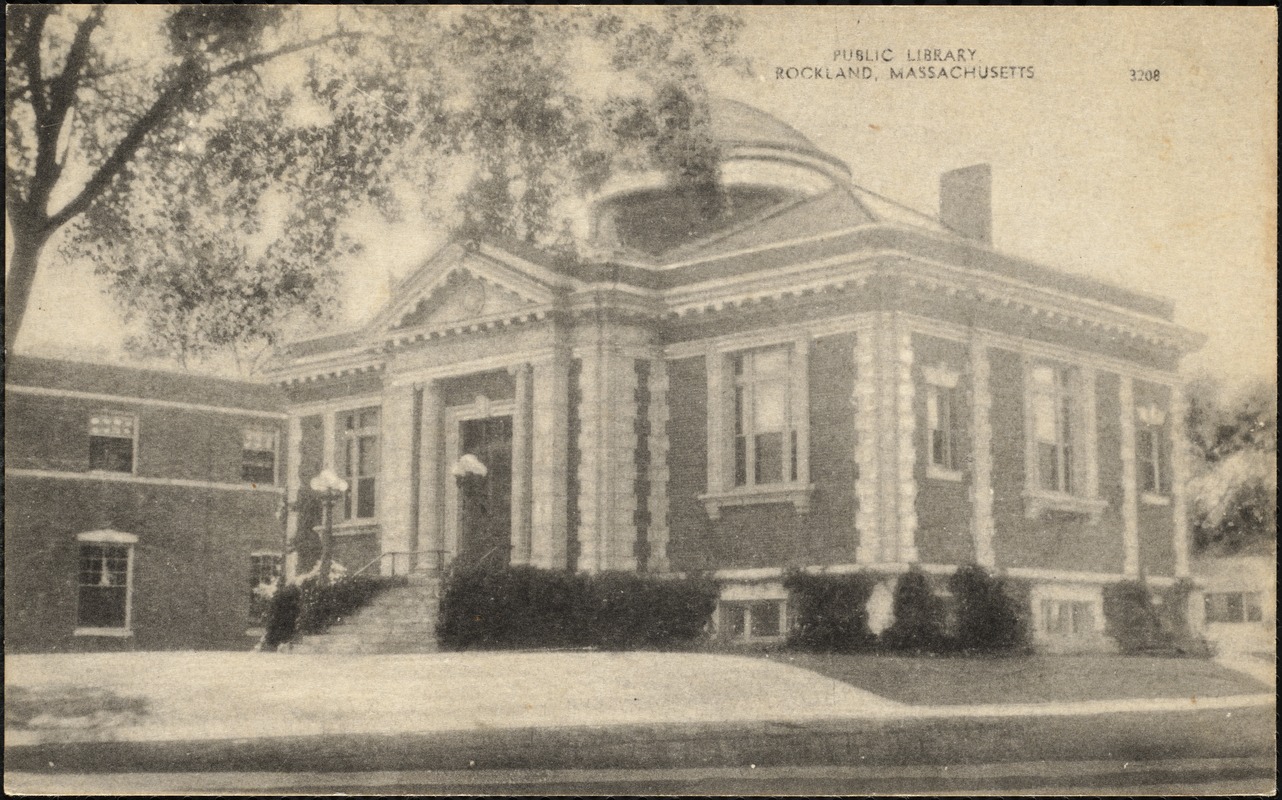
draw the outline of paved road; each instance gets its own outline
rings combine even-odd
[[[1273,761],[1260,759],[1192,759],[1135,763],[1105,762],[1050,762],[940,767],[804,767],[631,770],[554,770],[430,771],[334,773],[133,773],[90,775],[6,774],[5,790],[12,793],[153,794],[302,794],[607,796],[642,795],[803,796],[866,794],[914,794],[959,795],[994,792],[1010,795],[1183,795],[1270,794],[1276,785]]]

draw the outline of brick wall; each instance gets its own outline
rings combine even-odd
[[[90,480],[60,480],[9,475],[6,480],[5,576],[6,580],[5,628],[7,652],[121,649],[247,648],[250,554],[257,550],[280,552],[281,528],[275,514],[279,498],[276,493],[131,484]],[[133,638],[75,637],[79,542],[76,534],[109,528],[138,536],[134,551],[132,610]]]
[[[919,559],[926,563],[965,564],[975,561],[970,494],[972,479],[969,458],[971,451],[971,390],[968,347],[961,343],[918,334],[913,334],[915,392],[914,397],[917,458],[914,473],[917,484],[915,507],[918,521],[916,537]],[[927,408],[927,386],[923,371],[929,367],[943,367],[960,373],[957,391],[952,393],[955,440],[955,460],[961,472],[962,481],[933,478],[929,475],[931,452]]]
[[[1120,505],[1112,501],[1097,525],[1092,525],[1084,515],[1048,513],[1034,520],[1025,516],[1024,386],[1022,357],[1018,353],[994,347],[989,351],[990,363],[991,416],[993,433],[993,491],[994,541],[998,566],[1120,573],[1123,565],[1123,537]],[[1102,387],[1097,384],[1097,414],[1100,424],[1119,415],[1115,381],[1105,380]],[[1104,423],[1099,430],[1101,481],[1110,467],[1105,467],[1119,450],[1120,443],[1112,426]],[[1107,498],[1111,489],[1101,493]]]
[[[855,534],[854,466],[853,333],[817,339],[811,346],[809,367],[811,432],[810,465],[814,491],[809,515],[800,515],[790,503],[723,507],[720,520],[712,521],[697,496],[706,490],[707,404],[706,377],[703,358],[680,359],[669,363],[670,438],[672,445],[669,456],[671,533],[669,552],[673,569],[721,569],[853,562],[857,540]]]
[[[279,437],[278,460],[286,453],[283,420],[258,416],[195,411],[143,405],[124,400],[115,402],[32,395],[12,392],[6,396],[6,466],[11,469],[38,469],[77,472],[89,471],[89,424],[95,414],[106,412],[133,415],[137,421],[137,448],[134,460],[134,474],[141,477],[235,483],[241,482],[242,429],[248,427],[276,429]]]
[[[1153,504],[1145,501],[1142,490],[1137,487],[1138,507],[1138,529],[1140,549],[1140,567],[1147,575],[1160,576],[1172,576],[1175,568],[1173,504]],[[1170,432],[1170,389],[1166,387],[1142,381],[1135,381],[1134,390],[1136,406],[1152,405],[1167,412],[1166,437]],[[1167,470],[1171,467],[1168,459],[1163,465]]]

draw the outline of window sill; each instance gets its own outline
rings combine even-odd
[[[133,631],[128,628],[107,628],[85,627],[78,627],[73,632],[73,636],[99,636],[104,637],[127,638],[133,636]]]
[[[1041,490],[1025,490],[1024,495],[1027,518],[1034,519],[1040,518],[1047,512],[1057,512],[1089,516],[1091,524],[1097,524],[1103,512],[1109,506],[1106,500],[1095,498],[1088,498],[1056,492]]]
[[[769,504],[792,503],[798,513],[808,514],[810,509],[810,499],[814,488],[813,484],[772,484],[763,486],[741,487],[726,491],[714,492],[699,495],[698,499],[703,502],[711,520],[719,520],[723,507]]]
[[[1159,506],[1168,506],[1171,502],[1171,498],[1167,495],[1160,494],[1149,492],[1143,492],[1141,495],[1141,502],[1146,505]]]
[[[937,480],[961,483],[964,479],[964,474],[962,470],[956,469],[947,469],[928,463],[926,477],[931,480]]]
[[[777,644],[785,641],[786,636],[782,634],[770,635],[734,636],[724,640],[728,646],[745,646],[765,644]]]
[[[349,521],[333,525],[333,536],[356,536],[376,533],[378,528],[378,521],[374,519],[363,519],[356,521]],[[323,525],[313,527],[313,532],[319,534],[323,533],[324,529]]]

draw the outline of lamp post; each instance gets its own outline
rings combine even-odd
[[[325,522],[321,545],[321,555],[319,565],[318,586],[328,586],[332,559],[333,512],[334,506],[338,499],[344,495],[348,489],[348,483],[330,468],[326,468],[309,482],[311,489],[321,495],[325,513]]]

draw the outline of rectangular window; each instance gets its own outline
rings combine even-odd
[[[731,358],[734,377],[734,485],[738,487],[797,481],[797,436],[792,393],[792,366],[791,349],[786,346],[736,353]]]
[[[1032,368],[1032,401],[1033,433],[1036,444],[1036,464],[1039,487],[1045,490],[1068,494],[1074,493],[1077,481],[1075,462],[1075,437],[1078,433],[1078,404],[1074,389],[1074,376],[1070,369],[1046,365],[1037,365]]]
[[[957,436],[955,420],[955,388],[937,385],[928,385],[926,397],[927,413],[927,427],[929,439],[930,463],[935,472],[956,472],[959,468],[959,461],[957,455]]]
[[[1042,629],[1045,634],[1052,636],[1085,635],[1095,631],[1095,612],[1094,603],[1086,601],[1043,599],[1041,603]]]
[[[1219,593],[1207,593],[1204,597],[1205,617],[1207,623],[1227,623],[1260,622],[1264,618],[1260,592],[1221,592]]]
[[[721,603],[722,629],[727,638],[740,640],[776,638],[784,634],[783,625],[784,604],[782,600],[761,600],[757,601],[747,601],[725,602]]]
[[[131,415],[102,413],[91,416],[89,428],[89,466],[91,470],[130,473],[134,472],[134,456],[137,426],[135,417]]]
[[[245,482],[260,485],[273,485],[276,480],[277,446],[277,434],[276,430],[251,428],[242,430],[241,480]]]
[[[348,490],[344,498],[343,507],[344,520],[373,519],[376,513],[376,489],[379,458],[378,408],[340,413],[339,422],[342,438],[342,473],[348,483]]]
[[[129,623],[130,561],[133,547],[126,544],[102,543],[93,542],[80,544],[77,609],[77,626],[81,628],[112,629],[126,629]]]
[[[281,555],[277,553],[256,553],[251,555],[250,570],[250,623],[256,625],[261,625],[265,623],[268,610],[279,583],[283,562]]]
[[[1139,421],[1136,430],[1136,466],[1141,491],[1150,495],[1169,495],[1171,491],[1171,443],[1164,413],[1153,407],[1143,407],[1136,410]]]

